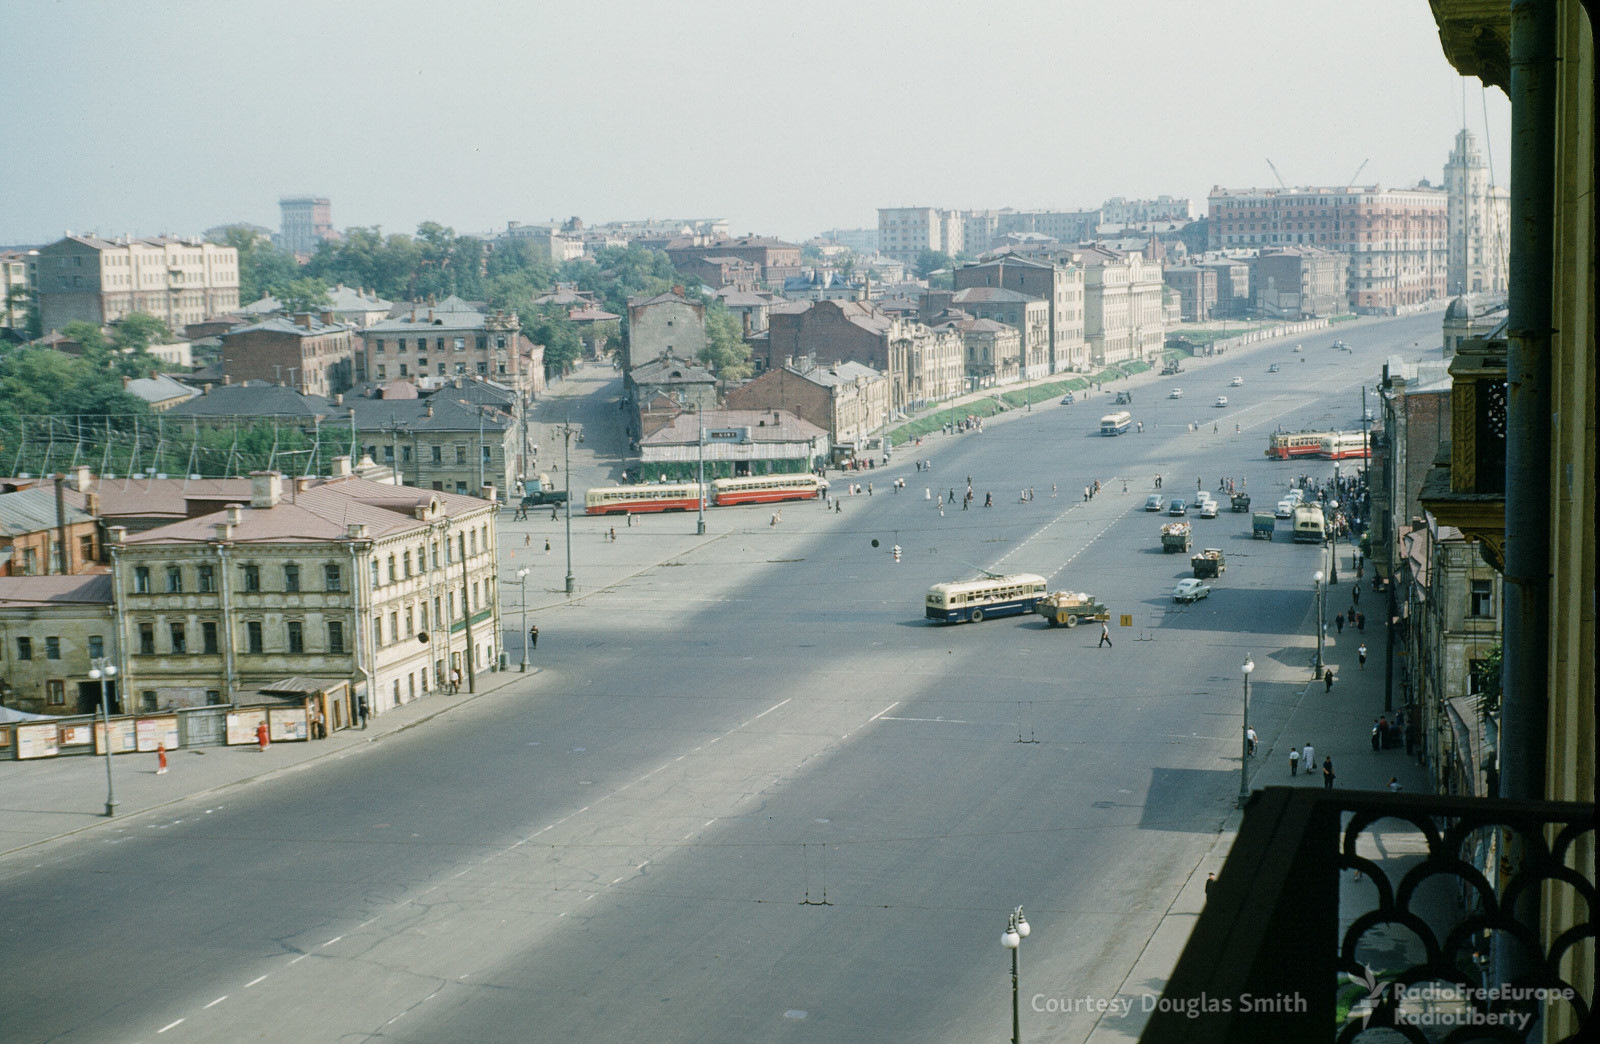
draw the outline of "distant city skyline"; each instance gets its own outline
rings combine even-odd
[[[331,199],[337,228],[374,224],[403,233],[430,219],[474,235],[518,221],[725,217],[733,230],[801,240],[830,228],[875,228],[877,207],[1086,209],[1114,196],[1204,198],[1212,187],[1274,187],[1270,158],[1288,185],[1438,183],[1462,123],[1479,138],[1497,185],[1508,181],[1509,109],[1501,92],[1465,85],[1442,58],[1427,5],[1363,0],[1329,9],[1238,0],[1209,5],[1114,7],[1032,2],[993,5],[816,3],[803,9],[715,3],[508,7],[470,2],[452,6],[447,32],[436,8],[407,0],[382,5],[238,2],[198,19],[195,6],[167,1],[115,6],[0,1],[0,56],[16,147],[0,155],[0,244],[50,243],[68,229],[111,235],[191,234],[236,221],[278,228],[278,199],[307,193]]]

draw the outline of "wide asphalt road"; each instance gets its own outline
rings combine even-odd
[[[1226,548],[1229,568],[1210,599],[1182,608],[1168,597],[1188,558],[1159,552],[1159,517],[1140,510],[1157,472],[1172,496],[1234,476],[1268,509],[1293,472],[1331,473],[1326,462],[1267,463],[1261,450],[1275,427],[1360,427],[1360,385],[1374,383],[1386,355],[1438,340],[1438,312],[1320,334],[1234,353],[1134,390],[1145,432],[1107,440],[1096,433],[1111,393],[989,421],[986,431],[899,449],[894,467],[860,475],[875,488],[829,513],[817,504],[788,505],[777,527],[763,508],[711,510],[705,538],[689,516],[656,517],[603,543],[599,521],[574,519],[579,570],[605,561],[616,581],[541,614],[540,673],[361,752],[0,863],[0,1026],[5,1040],[818,1041],[1003,1039],[1009,1032],[1009,958],[998,942],[1010,909],[1024,903],[1034,930],[1022,949],[1024,997],[1112,996],[1231,810],[1239,783],[1241,660],[1254,657],[1252,724],[1269,736],[1307,680],[1316,548],[1249,540],[1249,514],[1194,521],[1196,545]],[[1097,648],[1098,628],[1053,631],[1033,617],[942,628],[921,620],[926,587],[983,570],[1036,572],[1111,604],[1113,648]],[[1092,1017],[1025,1014],[1029,1039],[1082,1041]],[[961,491],[968,476],[993,509],[939,509],[922,491]],[[576,486],[615,462],[585,458]],[[1081,488],[1098,478],[1104,492],[1084,503]],[[523,529],[506,526],[506,543],[521,550]],[[1335,335],[1352,341],[1354,355],[1329,349]]]

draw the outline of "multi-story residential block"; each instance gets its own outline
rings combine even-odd
[[[525,429],[517,413],[517,398],[509,402],[470,394],[483,387],[479,382],[464,381],[459,389],[451,383],[424,398],[417,398],[414,385],[404,385],[400,397],[349,397],[334,407],[336,421],[340,404],[357,431],[367,457],[395,470],[401,482],[417,488],[485,498],[508,497],[520,479],[534,470],[534,461],[526,456]]]
[[[1248,261],[1242,258],[1211,258],[1194,262],[1198,266],[1212,270],[1215,274],[1217,291],[1213,318],[1233,318],[1247,316],[1252,306],[1250,276],[1251,270]]]
[[[1394,595],[1404,656],[1398,657],[1400,698],[1417,718],[1416,740],[1432,774],[1435,792],[1483,797],[1491,795],[1496,742],[1481,699],[1498,680],[1489,667],[1500,647],[1501,577],[1484,559],[1477,542],[1425,515],[1424,524],[1402,536]]]
[[[844,247],[859,256],[869,256],[879,252],[879,230],[875,228],[859,228],[855,229],[834,229],[823,232],[820,238]]]
[[[1091,361],[1086,336],[1086,268],[1075,259],[1075,254],[1064,254],[1054,259],[1004,256],[987,261],[959,267],[954,274],[954,287],[958,290],[979,287],[998,287],[1015,291],[1047,302],[1049,324],[1049,353],[1045,373],[1038,373],[1030,348],[1027,377],[1032,378],[1053,373],[1088,370]],[[1011,325],[1017,324],[1000,316],[973,310],[971,299],[961,299],[956,305],[978,316],[996,318]],[[1023,331],[1025,347],[1029,344],[1029,326],[1018,327]]]
[[[353,384],[354,341],[351,326],[334,321],[331,311],[320,318],[304,312],[291,318],[276,316],[255,324],[235,328],[221,336],[223,373],[234,383],[253,380],[283,383],[304,395],[328,396],[348,390]]]
[[[1154,199],[1140,200],[1128,200],[1122,197],[1111,197],[1100,207],[1101,219],[1104,223],[1123,226],[1144,224],[1154,222],[1187,222],[1195,220],[1199,211],[1193,200],[1162,195]]]
[[[727,393],[726,404],[730,410],[785,410],[829,433],[835,454],[852,456],[864,450],[868,440],[888,422],[890,406],[890,381],[886,375],[863,364],[849,361],[836,361],[826,366],[813,366],[803,369],[786,365],[771,369]]]
[[[705,307],[700,301],[685,298],[680,289],[650,297],[630,299],[628,303],[629,335],[623,367],[629,369],[671,354],[679,359],[696,359],[706,346]]]
[[[755,262],[738,257],[726,255],[710,255],[706,256],[686,256],[682,262],[675,264],[675,269],[687,279],[699,281],[714,290],[729,288],[753,292],[761,281],[761,268]]]
[[[1164,271],[1164,282],[1179,294],[1179,314],[1182,322],[1204,322],[1212,318],[1216,311],[1217,301],[1217,273],[1215,268],[1183,265],[1166,267]]]
[[[1044,298],[997,286],[970,286],[956,291],[931,291],[925,296],[921,315],[924,322],[934,322],[933,317],[946,309],[956,309],[975,319],[992,320],[1017,330],[1020,338],[1018,372],[1011,379],[1035,380],[1056,372],[1051,368],[1050,303]]]
[[[1263,317],[1295,320],[1348,313],[1349,305],[1347,296],[1349,255],[1307,246],[1265,248],[1252,263],[1256,314]]]
[[[634,439],[651,433],[685,410],[706,412],[716,408],[718,381],[714,373],[690,361],[679,359],[670,351],[663,356],[629,369],[624,376],[624,403],[631,411],[629,436]]]
[[[898,321],[890,337],[900,340],[904,346],[901,350],[907,361],[906,395],[908,405],[914,408],[953,397],[967,390],[966,376],[966,344],[963,331],[952,326],[930,327],[922,323]]]
[[[172,331],[239,307],[239,280],[237,250],[201,240],[170,237],[110,240],[88,235],[70,235],[38,250],[35,285],[42,328],[49,333],[76,319],[105,326],[138,311],[162,320]]]
[[[328,198],[310,196],[282,197],[279,202],[281,217],[281,230],[275,241],[279,248],[297,256],[310,258],[318,250],[323,242],[336,237],[331,218],[331,204]]]
[[[33,296],[30,273],[33,252],[15,251],[0,251],[0,331],[9,331],[19,339],[26,337],[28,310],[32,303]]]
[[[819,364],[819,360],[850,360],[886,374],[890,382],[890,409],[905,409],[908,365],[905,339],[894,335],[901,320],[893,319],[870,302],[825,301],[774,308],[770,313],[764,370],[789,365],[806,370]]]
[[[1160,355],[1165,341],[1162,270],[1160,262],[1147,260],[1141,252],[1124,253],[1100,247],[1079,247],[1074,253],[1085,272],[1086,334],[1091,360],[1096,367],[1122,362],[1153,359]]]
[[[940,251],[952,255],[963,252],[965,245],[965,227],[961,212],[929,207],[904,207],[900,208],[878,208],[879,249],[884,255],[911,266],[924,250]]]
[[[496,666],[501,632],[497,593],[496,504],[449,494],[382,485],[351,477],[291,480],[288,490],[278,473],[254,473],[248,506],[239,504],[138,533],[114,526],[110,534],[123,690],[137,711],[230,702],[235,695],[292,675],[346,679],[377,714],[448,685],[455,670],[468,686]]]
[[[1349,255],[1347,295],[1356,311],[1367,314],[1395,314],[1417,308],[1446,294],[1448,243],[1448,203],[1446,191],[1425,184],[1410,188],[1388,190],[1379,185],[1277,189],[1213,189],[1209,199],[1208,249],[1309,245]]]
[[[99,663],[115,662],[115,629],[111,575],[103,571],[89,575],[0,577],[0,706],[29,713],[67,715],[91,713],[101,705],[101,682],[89,678],[88,672]],[[120,709],[116,681],[110,682],[105,693],[113,713]]]
[[[69,489],[59,476],[56,482],[62,485],[60,498],[54,485],[45,483],[15,492],[0,494],[0,576],[37,576],[59,574],[75,574],[94,570],[99,560],[99,534],[95,516],[81,506],[71,492],[76,489],[77,478]]]
[[[1030,233],[1044,235],[1068,245],[1086,242],[1094,238],[1096,229],[1103,219],[1101,210],[1096,209],[1081,211],[1000,211],[995,234],[1002,236],[1011,233]]]
[[[533,343],[521,331],[520,321],[514,312],[489,312],[474,308],[456,298],[432,306],[418,305],[359,331],[354,364],[356,382],[406,380],[416,382],[424,378],[480,377],[510,386],[531,397],[542,393],[545,386],[544,347]]]
[[[936,330],[948,327],[961,334],[965,356],[964,369],[965,391],[1016,382],[1022,377],[1022,334],[1018,329],[993,319],[975,318],[952,308],[934,319],[933,325]]]
[[[1471,133],[1464,128],[1456,136],[1455,145],[1444,168],[1444,180],[1448,216],[1447,287],[1450,294],[1482,293],[1505,294],[1508,283],[1509,228],[1509,191],[1502,185],[1497,187]]]
[[[665,245],[664,251],[675,267],[681,268],[695,258],[714,257],[737,258],[757,266],[760,281],[769,287],[780,287],[784,280],[800,275],[802,268],[801,247],[772,237],[754,236],[736,237],[695,238],[688,241],[674,241]]]
[[[738,318],[742,326],[743,336],[748,337],[766,332],[770,309],[778,299],[766,292],[737,290],[725,287],[717,292],[715,296],[731,314]]]
[[[1379,577],[1395,577],[1401,567],[1402,539],[1406,533],[1424,528],[1421,490],[1442,447],[1450,442],[1452,425],[1449,378],[1444,361],[1409,365],[1396,356],[1386,361],[1378,387],[1378,401],[1374,403],[1377,422],[1370,435],[1371,457],[1368,479],[1371,501],[1369,532],[1371,560]]]
[[[527,224],[516,221],[510,221],[504,233],[499,237],[500,241],[520,244],[531,250],[536,258],[556,265],[583,257],[585,252],[582,224],[576,217],[562,225],[533,223]]]

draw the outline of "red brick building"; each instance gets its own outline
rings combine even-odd
[[[667,245],[664,250],[673,265],[681,270],[697,259],[716,257],[737,258],[758,266],[760,280],[771,287],[781,287],[783,280],[801,275],[801,247],[770,237],[748,236],[734,238],[717,238],[699,241],[682,241]]]
[[[331,312],[320,318],[309,314],[296,315],[293,320],[277,317],[252,325],[237,328],[221,336],[223,373],[232,382],[256,380],[283,384],[304,395],[328,396],[348,390],[353,384],[354,345],[351,326],[333,322]]]

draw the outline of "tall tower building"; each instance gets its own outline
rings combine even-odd
[[[1507,293],[1509,196],[1506,188],[1491,185],[1490,174],[1471,132],[1463,128],[1456,136],[1455,145],[1444,168],[1448,215],[1447,286],[1449,294],[1481,293],[1498,295]]]
[[[280,198],[281,230],[278,240],[279,247],[290,253],[309,256],[315,253],[322,241],[333,237],[330,200],[322,197],[301,196]]]

